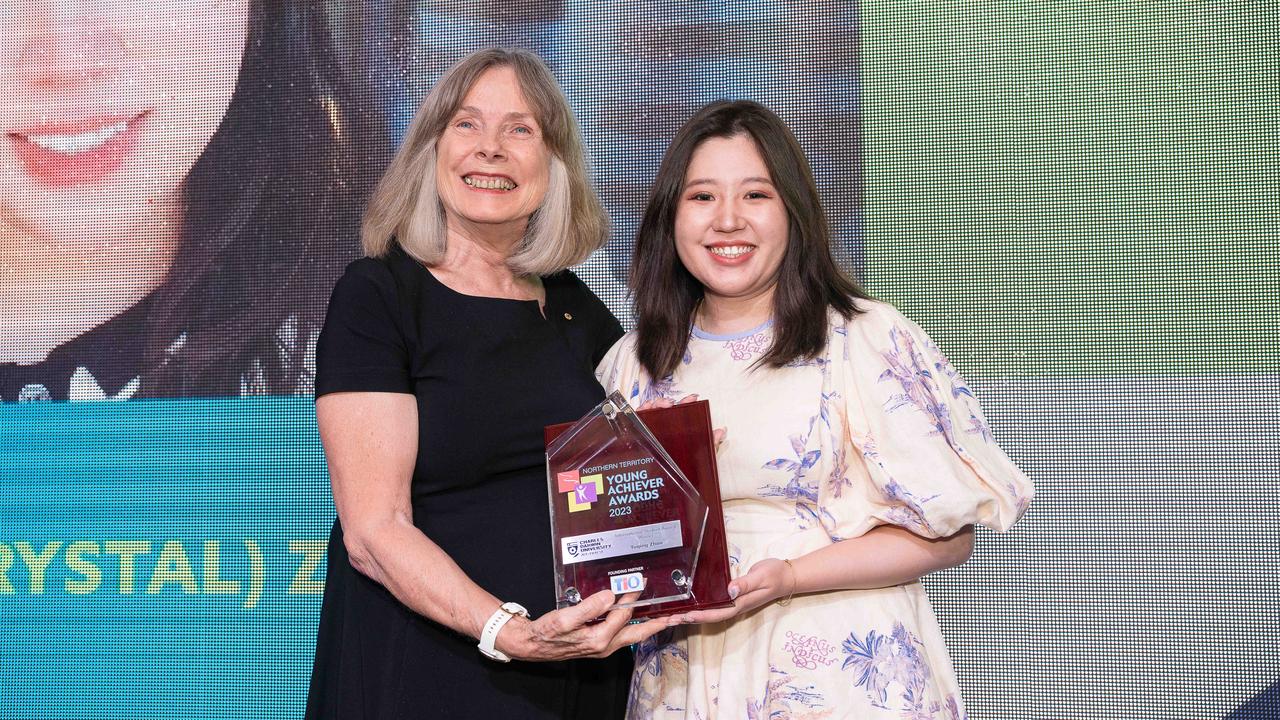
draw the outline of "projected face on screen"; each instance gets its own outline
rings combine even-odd
[[[0,402],[306,393],[311,385],[307,353],[332,280],[354,251],[363,173],[352,161],[366,136],[363,123],[347,119],[349,104],[332,55],[323,4],[302,1],[158,2],[71,3],[5,3],[0,6],[0,92],[8,101],[0,105],[0,258],[0,303],[13,310],[0,319]]]
[[[4,134],[0,151],[0,252],[13,272],[7,281],[27,286],[21,317],[7,321],[2,360],[31,363],[43,360],[49,352],[137,301],[164,281],[180,238],[183,210],[180,187],[222,120],[235,89],[246,40],[248,1],[210,3],[197,0],[173,0],[166,2],[83,3],[54,12],[45,4],[15,3],[0,16],[0,98],[0,129]]]

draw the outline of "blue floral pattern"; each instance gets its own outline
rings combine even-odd
[[[673,375],[652,382],[637,365],[630,335],[601,364],[605,390],[625,389],[636,404],[658,396],[674,400],[694,392],[711,403],[714,426],[729,430],[718,459],[732,576],[739,577],[765,557],[799,557],[825,544],[860,535],[879,524],[891,523],[931,538],[950,533],[954,523],[991,522],[1008,527],[1032,496],[1025,478],[999,452],[970,388],[927,336],[889,306],[870,302],[867,312],[848,321],[833,314],[825,353],[774,370],[753,366],[772,340],[770,329],[734,341],[694,337]],[[964,707],[924,590],[915,582],[889,589],[801,595],[784,609],[773,604],[724,624],[675,627],[638,646],[629,718],[743,718],[782,720],[835,717],[964,720]],[[1001,509],[999,515],[977,518],[973,498]],[[863,623],[853,628],[832,623],[847,617]]]
[[[820,449],[808,450],[807,445],[812,432],[812,422],[809,433],[802,435],[797,434],[790,437],[791,448],[794,453],[794,458],[777,458],[764,463],[763,468],[770,470],[779,470],[790,475],[785,484],[769,483],[761,486],[759,494],[763,497],[779,497],[794,501],[807,501],[816,503],[818,499],[818,487],[805,475],[817,462],[822,453]]]
[[[864,689],[875,707],[887,710],[897,710],[905,720],[938,720],[938,713],[944,710],[943,702],[929,700],[927,690],[930,679],[930,672],[923,655],[923,644],[899,622],[894,624],[890,635],[885,635],[871,629],[864,638],[857,633],[851,633],[842,645],[846,656],[841,668],[853,672],[855,686]],[[947,718],[963,717],[956,695],[951,694],[946,697]]]
[[[770,675],[763,692],[760,698],[747,698],[745,711],[748,720],[799,720],[800,716],[795,714],[797,709],[794,705],[814,712],[805,712],[803,718],[821,718],[830,717],[832,711],[823,709],[824,697],[811,685],[799,685],[791,674],[771,664],[769,667]]]
[[[906,407],[914,408],[931,419],[935,433],[943,435],[951,440],[952,426],[949,406],[939,398],[932,372],[927,362],[917,348],[911,335],[902,331],[900,327],[893,327],[888,334],[893,347],[880,353],[888,365],[879,378],[881,382],[892,380],[898,383],[903,392],[892,395],[885,403],[884,412],[891,413]]]
[[[669,691],[673,685],[678,685],[686,681],[688,670],[688,654],[675,629],[668,629],[657,634],[635,646],[635,665],[629,694],[627,717],[633,720],[650,720],[658,713],[684,713],[683,703],[671,704],[676,694]]]
[[[958,452],[964,452],[963,446],[955,442],[951,408],[953,403],[968,416],[964,433],[980,436],[984,442],[991,443],[994,439],[986,422],[976,404],[976,398],[959,373],[932,340],[926,339],[923,343],[933,363],[920,350],[909,332],[895,326],[890,332],[892,348],[881,353],[890,366],[879,376],[881,381],[896,380],[903,391],[891,397],[885,408],[886,412],[892,412],[907,406],[914,407],[932,420],[935,432],[944,435]],[[951,402],[942,400],[939,377],[947,380]]]

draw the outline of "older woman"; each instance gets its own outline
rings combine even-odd
[[[501,718],[604,717],[619,713],[626,696],[627,653],[605,660],[567,660],[587,656],[600,659],[655,632],[659,623],[632,624],[607,589],[570,609],[555,611],[542,437],[542,426],[579,417],[604,397],[591,370],[622,332],[609,311],[566,267],[581,261],[606,239],[607,219],[588,182],[581,141],[566,101],[545,64],[528,52],[491,49],[472,54],[449,70],[425,100],[370,204],[362,237],[367,257],[352,264],[336,286],[317,351],[317,414],[338,513],[329,548],[329,564],[307,718]]]

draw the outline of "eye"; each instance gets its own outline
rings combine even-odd
[[[526,134],[530,135],[533,134],[532,128],[523,125],[519,125],[512,128],[512,133],[522,134]]]
[[[711,201],[713,198],[711,194],[707,192],[696,192],[691,195],[689,199],[696,201]]]
[[[475,127],[474,123],[469,120],[460,120],[455,123],[455,127],[462,129],[474,129]]]
[[[770,196],[766,193],[762,191],[757,190],[747,193],[746,197],[749,199],[768,199]]]

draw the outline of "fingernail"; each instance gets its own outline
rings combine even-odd
[[[728,591],[728,593],[731,599],[736,599],[739,594],[739,589],[735,586],[730,585]]]

